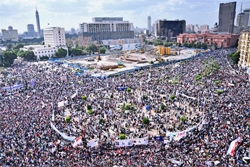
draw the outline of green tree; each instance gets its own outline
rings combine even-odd
[[[106,50],[104,47],[101,47],[100,49],[100,53],[101,53],[105,54]]]
[[[66,57],[67,53],[67,50],[62,48],[59,48],[57,52],[55,53],[55,57],[60,58]]]
[[[34,53],[34,52],[30,50],[26,51],[20,50],[17,54],[18,57],[25,58],[23,59],[27,61],[36,60],[37,58]]]
[[[7,46],[6,50],[9,51],[13,49],[13,45],[9,43],[10,44],[7,44],[6,48]]]
[[[184,43],[183,45],[184,47],[188,47],[188,43]]]
[[[173,45],[173,43],[171,42],[165,42],[164,45],[164,47],[169,47]]]
[[[3,59],[4,67],[8,67],[12,65],[14,61],[14,59],[18,58],[17,57],[17,54],[13,51],[3,51],[2,55]]]
[[[16,48],[16,50],[20,50],[19,49],[24,47],[24,44],[23,43],[19,43],[13,47],[14,51]]]
[[[239,52],[235,52],[231,54],[231,58],[234,64],[238,64],[238,62],[240,58],[240,52],[238,51]]]
[[[82,55],[82,49],[76,48],[72,48],[71,50],[71,54],[75,55],[76,56]]]
[[[207,49],[207,44],[203,43],[201,45],[202,50],[203,49]]]
[[[163,45],[163,44],[162,40],[158,39],[156,39],[155,41],[154,39],[154,44],[155,46],[162,45]]]
[[[92,44],[87,46],[85,49],[89,54],[90,50],[92,52],[97,52],[98,50],[97,46],[96,45],[92,43]]]

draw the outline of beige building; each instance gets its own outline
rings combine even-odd
[[[238,46],[238,50],[240,53],[240,59],[238,63],[239,66],[240,64],[240,66],[249,68],[250,66],[250,30],[244,30],[246,31],[242,31],[239,38]]]
[[[65,30],[64,28],[56,27],[49,27],[51,28],[46,28],[44,31],[44,39],[45,45],[48,45],[58,47],[66,47]]]
[[[2,29],[2,41],[9,41],[7,40],[14,41],[18,41],[18,31],[12,28],[14,27],[10,26],[9,25],[8,30]]]

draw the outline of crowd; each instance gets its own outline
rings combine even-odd
[[[158,166],[165,167],[180,166],[245,166],[249,165],[250,153],[250,83],[247,75],[243,70],[232,64],[226,55],[234,51],[233,49],[227,49],[204,53],[202,56],[178,63],[152,68],[147,68],[131,73],[126,73],[113,77],[109,77],[104,80],[87,76],[76,76],[72,70],[61,65],[50,63],[22,63],[6,69],[7,72],[0,82],[1,88],[19,84],[23,84],[22,88],[14,90],[0,89],[1,130],[0,135],[0,166],[59,166],[63,167],[74,166],[84,166],[88,167],[97,166]],[[124,147],[116,147],[115,142],[121,134],[125,134],[127,139],[148,137],[149,141],[147,145]],[[76,147],[72,147],[72,141],[66,140],[51,127],[51,122],[61,132],[69,136],[82,137],[86,142],[93,139],[100,140],[97,147],[88,147],[85,142]],[[179,140],[172,140],[165,136],[165,142],[155,140],[154,135],[165,135],[169,132],[178,132],[195,126],[187,135]],[[219,69],[215,70],[198,80],[195,79],[198,74],[202,75],[207,61],[214,61],[218,63]],[[227,154],[231,142],[240,137],[241,139],[236,148],[233,156]],[[148,118],[150,122],[147,126],[142,123],[143,118]],[[68,123],[64,120],[66,115],[70,115],[71,119]],[[91,106],[93,113],[89,114],[86,109]],[[62,101],[68,102],[62,106],[57,105]],[[181,122],[180,117],[185,117],[187,121]],[[129,104],[130,108],[123,108]],[[132,91],[126,91],[128,87]],[[202,127],[196,126],[202,123]],[[218,94],[219,89],[222,93]],[[103,122],[99,123],[101,118]]]

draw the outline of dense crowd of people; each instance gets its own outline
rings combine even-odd
[[[168,167],[175,166],[248,166],[250,157],[250,93],[248,75],[231,62],[227,57],[235,49],[226,49],[203,53],[198,57],[181,62],[153,68],[147,68],[130,73],[125,73],[118,76],[109,77],[105,80],[88,76],[76,76],[71,69],[52,63],[22,63],[6,69],[5,77],[1,78],[0,101],[1,126],[0,141],[0,166],[86,166],[156,166]],[[126,147],[118,147],[114,144],[121,134],[125,134],[127,139],[148,137],[148,144]],[[84,142],[76,147],[71,146],[74,141],[67,141],[51,127],[51,122],[61,132],[68,136],[82,137],[86,142],[96,138],[100,143],[95,147],[90,147]],[[164,137],[166,142],[154,140],[155,135],[165,135],[169,132],[176,132],[195,127],[182,138],[177,140]],[[227,154],[231,142],[238,138],[241,139],[235,149],[234,156]],[[216,62],[219,68],[215,70],[207,69],[209,62]],[[24,84],[20,89],[1,89],[19,84]],[[147,126],[142,123],[143,118],[148,118],[150,122]],[[71,115],[71,120],[67,123],[64,116]],[[63,107],[57,104],[65,100]],[[93,113],[87,113],[90,105]],[[181,121],[180,117],[184,117],[187,121]],[[196,80],[197,75],[203,76]],[[129,108],[123,107],[129,104]]]

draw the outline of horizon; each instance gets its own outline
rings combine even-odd
[[[15,0],[11,1],[5,0],[1,0],[0,7],[0,29],[8,29],[8,26],[12,26],[14,30],[17,29],[19,34],[21,34],[27,30],[27,24],[33,24],[36,32],[37,32],[36,17],[35,18],[36,6],[39,13],[40,23],[41,30],[50,27],[61,27],[68,31],[72,28],[77,29],[79,28],[79,24],[84,22],[91,23],[93,17],[123,17],[123,20],[133,23],[134,28],[147,28],[147,17],[151,15],[151,27],[156,20],[161,20],[165,19],[170,20],[185,20],[187,25],[190,24],[196,24],[200,25],[207,24],[211,28],[217,22],[218,24],[219,6],[220,3],[226,3],[229,1],[221,0],[209,0],[205,2],[197,0],[155,0],[154,2],[147,0],[139,0],[135,2],[131,0],[124,0],[120,1],[110,0],[98,0],[96,1],[84,0],[84,2],[77,0],[64,0],[60,1],[56,0],[36,0],[31,2],[27,0]],[[237,1],[235,21],[236,23],[237,14],[240,13],[241,5],[242,3],[242,9],[250,8],[250,1],[246,0]],[[70,20],[70,23],[67,21]]]

